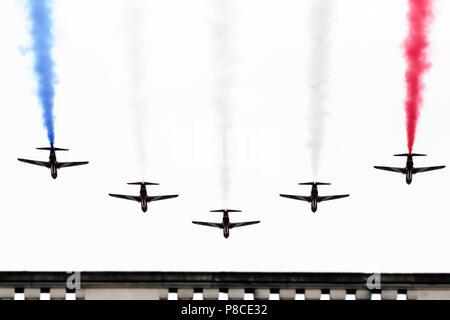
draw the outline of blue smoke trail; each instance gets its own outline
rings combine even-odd
[[[54,143],[54,118],[53,111],[55,91],[54,86],[55,82],[54,63],[51,53],[53,45],[52,22],[51,13],[52,15],[52,9],[47,0],[28,0],[29,15],[31,22],[31,30],[32,44],[31,48],[34,54],[34,71],[37,78],[38,86],[38,93],[39,101],[43,109],[43,119],[50,145],[53,147]]]

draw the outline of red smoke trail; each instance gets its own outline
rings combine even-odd
[[[407,37],[404,44],[407,67],[405,77],[407,89],[407,94],[405,102],[407,135],[409,152],[411,153],[413,148],[418,119],[423,100],[422,93],[424,87],[423,80],[423,75],[431,65],[427,60],[427,49],[429,45],[428,37],[429,27],[432,16],[432,0],[409,0],[409,10],[408,14],[409,30]]]

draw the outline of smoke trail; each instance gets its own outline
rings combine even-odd
[[[51,52],[53,46],[52,21],[52,9],[49,1],[43,0],[28,0],[29,17],[31,21],[31,32],[32,44],[31,48],[34,54],[34,71],[37,79],[38,87],[38,96],[40,104],[43,109],[43,119],[50,145],[53,146],[55,137],[54,130],[54,117],[53,112],[55,91],[54,86],[55,82],[54,63]]]
[[[230,128],[230,109],[232,80],[231,69],[232,65],[231,34],[231,23],[232,13],[229,0],[214,0],[213,3],[215,15],[212,26],[214,38],[214,67],[215,77],[213,103],[216,109],[219,123],[219,130],[222,140],[221,175],[221,187],[223,199],[226,205],[228,200],[230,185],[230,173],[229,144],[227,132]]]
[[[142,12],[145,7],[145,1],[136,0],[126,1],[124,13],[125,13],[125,19],[128,45],[127,48],[128,70],[128,100],[129,106],[134,110],[134,119],[133,126],[135,130],[137,153],[139,164],[144,175],[146,160],[145,131],[146,109],[148,106],[147,87],[145,87],[145,56],[144,17]]]
[[[408,0],[409,8],[408,15],[409,31],[404,44],[405,48],[405,54],[407,66],[405,77],[407,90],[405,103],[408,149],[411,154],[413,148],[415,137],[417,124],[420,113],[420,108],[423,102],[423,98],[422,93],[424,88],[423,79],[423,74],[432,66],[427,60],[427,49],[429,45],[428,35],[429,31],[429,26],[432,16],[432,0]]]
[[[311,9],[309,22],[311,38],[311,48],[308,61],[307,72],[310,91],[309,103],[310,105],[310,111],[308,115],[308,127],[310,134],[308,145],[311,151],[311,156],[313,175],[317,176],[324,137],[327,112],[325,105],[326,101],[329,70],[330,42],[330,35],[332,20],[333,4],[333,0],[314,0]]]

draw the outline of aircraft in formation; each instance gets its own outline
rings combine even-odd
[[[146,212],[148,207],[148,202],[160,200],[170,199],[173,198],[178,197],[178,194],[170,195],[152,196],[148,196],[146,186],[149,185],[159,185],[158,183],[154,183],[142,181],[143,182],[132,182],[127,184],[130,185],[140,185],[140,195],[136,196],[130,195],[112,194],[108,194],[112,197],[113,197],[130,200],[140,202],[141,204],[141,208],[143,212]]]
[[[56,180],[58,173],[58,169],[74,166],[84,165],[89,163],[88,161],[76,162],[58,162],[56,156],[56,151],[69,151],[67,149],[52,147],[36,148],[40,150],[50,151],[49,161],[41,161],[18,158],[19,161],[48,168],[51,172],[51,176]],[[298,185],[311,185],[311,192],[309,196],[280,194],[281,197],[304,201],[311,203],[311,208],[312,212],[317,212],[318,203],[324,201],[333,200],[348,197],[350,194],[319,196],[318,189],[318,185],[330,185],[330,183],[316,182],[305,182]],[[412,176],[417,173],[441,169],[447,166],[440,166],[424,167],[414,168],[413,157],[418,156],[426,156],[425,154],[407,153],[405,154],[399,154],[393,155],[399,157],[407,157],[405,168],[380,166],[373,166],[377,169],[401,173],[406,175],[406,183],[409,184],[412,182]],[[124,199],[140,202],[142,211],[146,212],[148,208],[148,202],[173,198],[178,197],[178,194],[169,195],[151,196],[148,195],[146,186],[151,185],[159,185],[158,183],[154,183],[144,181],[140,182],[132,182],[127,184],[132,185],[140,185],[140,193],[138,196],[117,194],[109,194],[109,196]],[[224,209],[212,210],[209,212],[223,212],[222,222],[218,223],[212,222],[192,221],[193,224],[218,228],[223,229],[223,237],[228,238],[230,233],[230,229],[238,227],[246,226],[260,223],[260,221],[252,221],[231,223],[229,217],[229,212],[241,212],[240,210]]]
[[[222,222],[218,223],[210,222],[192,221],[193,224],[218,228],[223,229],[223,236],[226,238],[230,237],[229,236],[229,230],[233,228],[251,225],[260,223],[260,221],[253,221],[243,222],[231,223],[229,217],[229,213],[232,212],[243,212],[240,210],[224,209],[220,209],[218,210],[212,210],[209,212],[222,212],[223,214]]]
[[[307,182],[305,183],[299,183],[299,185],[311,185],[311,192],[309,196],[294,195],[280,194],[281,197],[310,202],[311,204],[311,211],[316,213],[318,204],[319,202],[338,199],[347,197],[350,195],[348,194],[339,195],[319,196],[317,186],[322,185],[330,185],[330,183],[316,182]]]
[[[45,150],[50,151],[49,161],[43,161],[24,159],[18,158],[18,160],[22,162],[31,164],[45,167],[50,169],[51,175],[53,179],[57,179],[58,169],[75,166],[84,165],[89,163],[88,161],[78,162],[58,162],[56,156],[56,151],[69,151],[68,149],[58,148],[52,146],[50,147],[37,148],[37,150]]]
[[[393,156],[400,157],[407,157],[406,165],[404,168],[394,167],[378,166],[374,166],[375,170],[376,169],[400,173],[407,175],[406,176],[406,183],[411,185],[412,179],[414,174],[424,172],[442,169],[446,167],[444,165],[440,166],[424,167],[414,168],[413,156],[426,156],[426,154],[408,153],[406,154],[397,154]]]

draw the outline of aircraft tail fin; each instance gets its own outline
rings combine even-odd
[[[35,148],[38,150],[43,150],[52,151],[50,150],[57,151],[69,151],[69,149],[62,148],[50,147],[41,147],[39,148]]]
[[[317,182],[306,182],[302,183],[299,183],[299,185],[331,185],[331,183]]]
[[[210,210],[210,212],[242,212],[241,210],[225,209],[220,209],[216,210]]]
[[[134,182],[126,183],[129,185],[159,185],[159,183],[155,183],[142,181],[143,182]]]
[[[393,156],[401,157],[416,156],[426,156],[426,154],[411,153],[411,154],[406,153],[404,154],[396,154]]]

